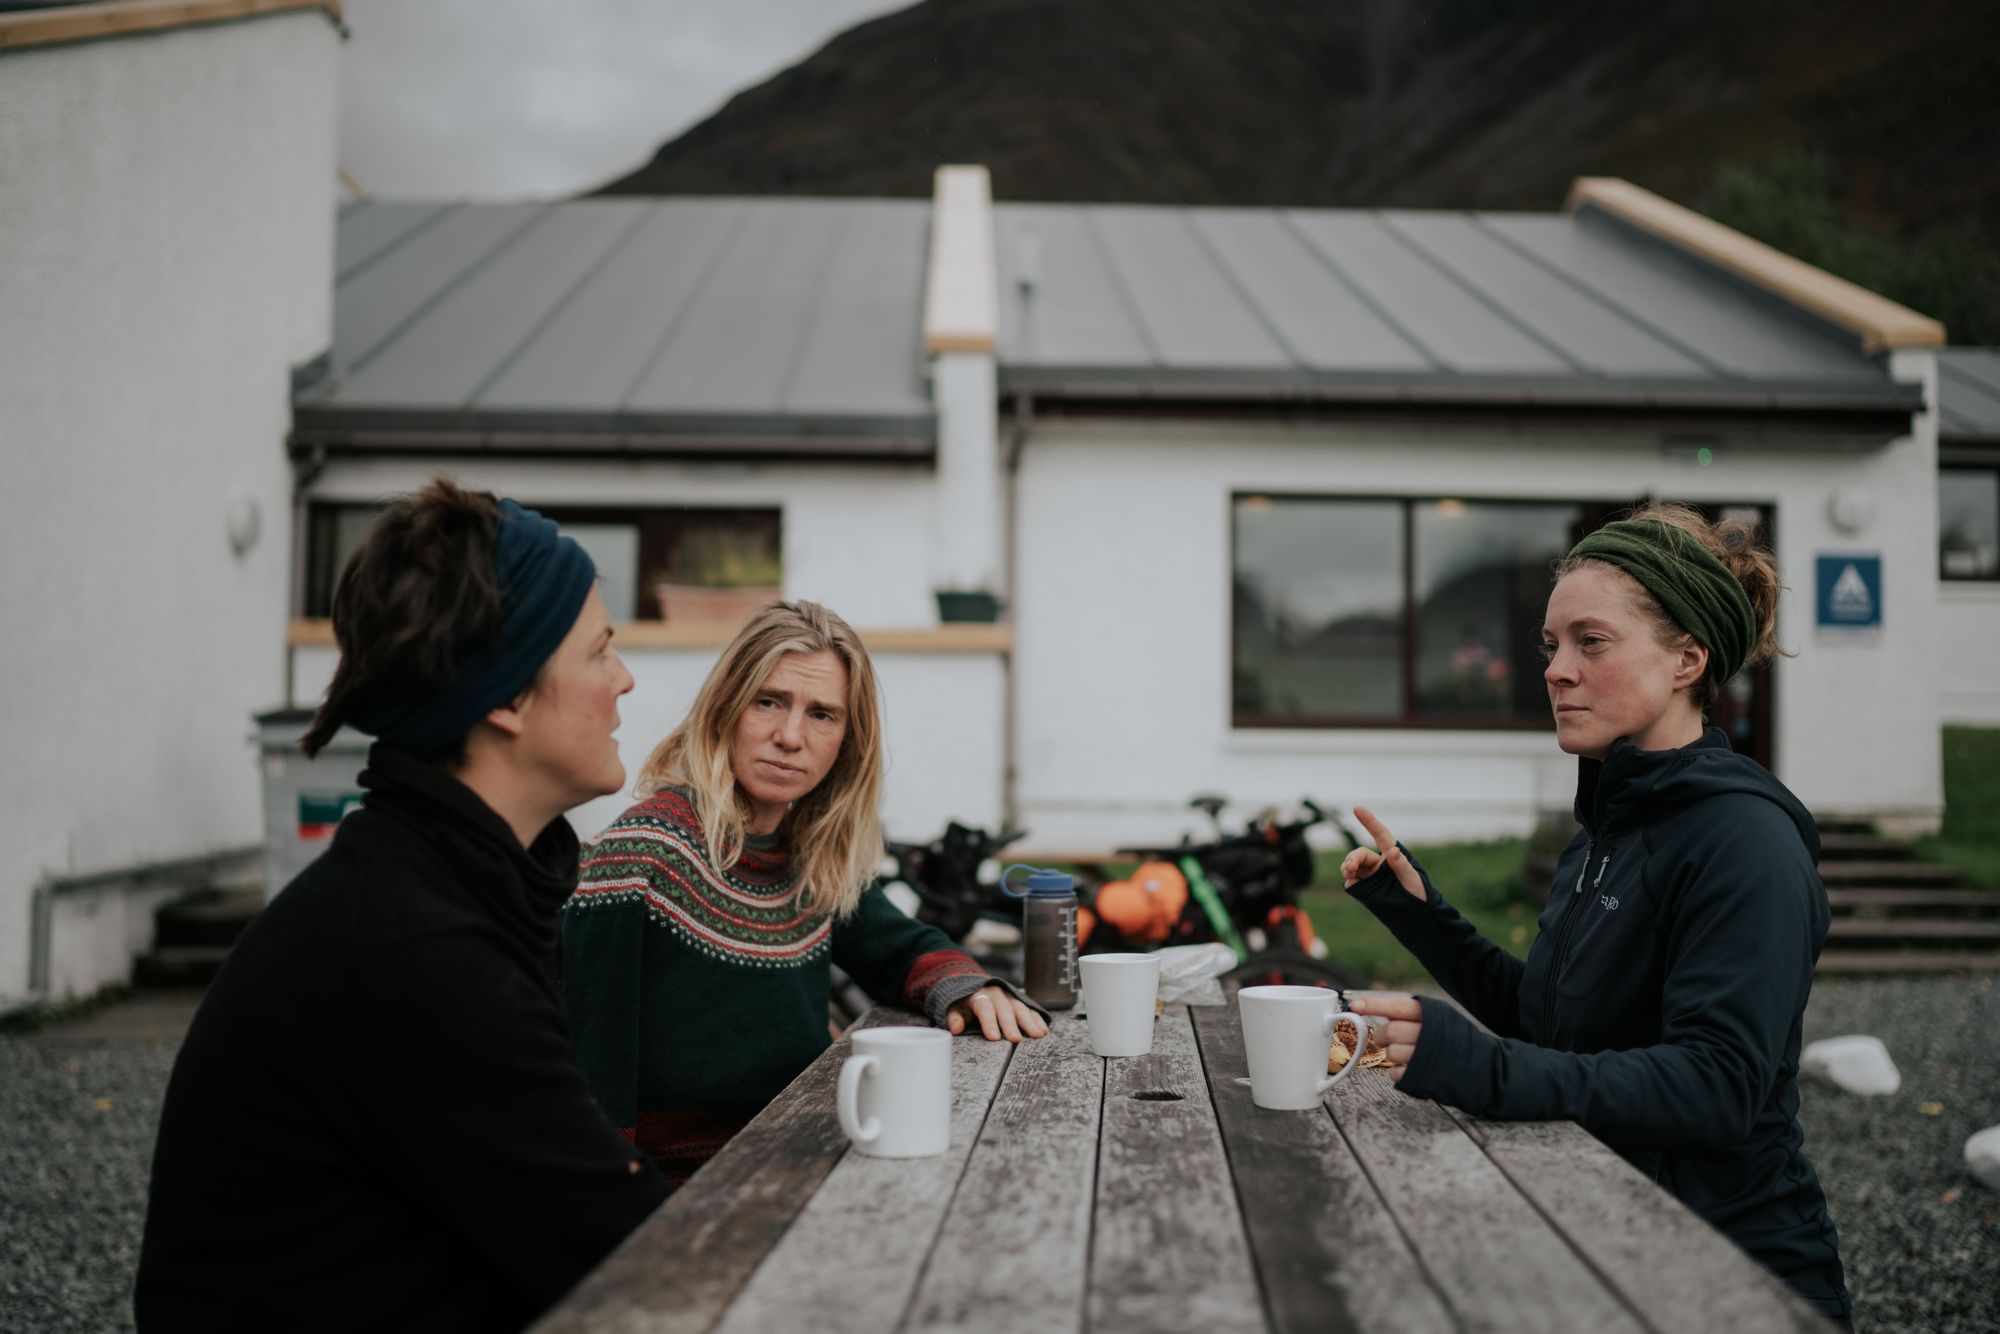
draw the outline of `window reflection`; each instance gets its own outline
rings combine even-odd
[[[1980,469],[1941,469],[1938,476],[1939,572],[1943,578],[2000,579],[2000,471]]]
[[[1539,650],[1541,622],[1549,594],[1552,565],[1564,555],[1583,516],[1577,505],[1470,503],[1449,499],[1414,504],[1414,579],[1418,608],[1416,711],[1419,715],[1538,716],[1548,711]]]
[[[1399,501],[1240,497],[1235,505],[1233,582],[1234,708],[1246,720],[1398,717],[1401,713],[1403,507]]]

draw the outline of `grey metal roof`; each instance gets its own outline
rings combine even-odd
[[[1060,394],[1252,395],[1727,408],[1909,408],[1914,390],[1894,383],[1854,340],[1589,206],[1574,214],[1003,204],[996,206],[1002,384]]]
[[[734,440],[820,438],[825,452],[929,453],[936,426],[923,377],[921,312],[930,205],[922,201],[781,200],[704,198],[505,205],[369,203],[343,208],[337,228],[334,344],[329,378],[298,403],[302,434],[569,433],[572,446],[619,434]]]
[[[1574,214],[1003,204],[995,206],[1001,386],[1051,397],[1406,403],[1681,413],[1854,414],[1866,430],[1912,408],[1918,393],[1861,352],[1857,340],[1587,205]],[[362,203],[339,215],[332,373],[298,397],[295,440],[421,450],[698,448],[929,457],[936,437],[921,345],[929,201],[673,198],[505,205]],[[2000,422],[2000,354],[1982,352],[1947,375],[1947,422]]]
[[[2000,348],[1952,348],[1939,351],[1939,431],[1941,441],[1957,443],[2000,443]]]

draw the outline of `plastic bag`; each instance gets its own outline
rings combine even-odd
[[[1167,1004],[1222,1005],[1227,1002],[1219,978],[1237,964],[1237,957],[1231,946],[1220,941],[1172,947],[1154,951],[1161,962],[1159,1001]]]

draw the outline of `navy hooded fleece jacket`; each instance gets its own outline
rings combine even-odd
[[[1575,1120],[1727,1235],[1828,1316],[1851,1314],[1833,1226],[1797,1120],[1802,1017],[1830,913],[1817,869],[1818,832],[1810,812],[1761,765],[1731,752],[1723,732],[1713,729],[1688,748],[1651,752],[1617,741],[1605,761],[1581,759],[1575,813],[1583,828],[1562,854],[1536,941],[1524,963],[1484,938],[1425,879],[1426,901],[1406,893],[1386,867],[1350,888],[1489,1033],[1441,1001],[1424,1001],[1421,1039],[1398,1089],[1498,1120]]]

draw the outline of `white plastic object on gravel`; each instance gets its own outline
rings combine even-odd
[[[1869,1035],[1847,1035],[1813,1041],[1802,1050],[1800,1062],[1801,1072],[1848,1092],[1865,1095],[1886,1095],[1895,1093],[1901,1086],[1900,1073],[1880,1039]]]
[[[1995,1125],[1975,1133],[1966,1140],[1965,1153],[1968,1167],[1975,1179],[1990,1190],[2000,1192],[2000,1125]]]

